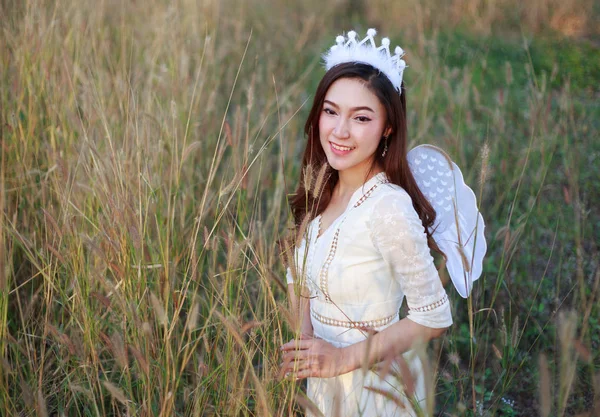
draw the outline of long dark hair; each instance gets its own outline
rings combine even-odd
[[[306,180],[305,175],[310,175],[328,162],[320,141],[319,120],[327,91],[334,82],[341,78],[354,78],[363,80],[366,86],[379,100],[386,110],[387,118],[386,127],[391,128],[386,155],[382,156],[385,141],[381,140],[375,153],[375,157],[367,176],[378,164],[386,174],[390,182],[401,186],[411,197],[413,206],[420,218],[427,234],[429,247],[434,250],[441,253],[431,236],[432,229],[436,216],[435,211],[418,187],[410,169],[407,159],[406,93],[403,83],[401,87],[402,95],[399,94],[385,75],[370,65],[358,63],[344,63],[335,66],[327,71],[317,88],[312,107],[305,125],[305,131],[307,142],[302,161],[299,185],[290,202],[296,228],[300,228],[301,224],[323,212],[330,202],[333,191],[338,179],[338,172],[329,167],[323,183],[318,194],[306,189],[306,184],[315,182]]]

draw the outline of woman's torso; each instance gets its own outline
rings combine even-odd
[[[403,192],[400,187],[386,182],[385,174],[381,173],[373,177],[352,195],[344,212],[318,235],[321,216],[317,216],[307,227],[307,236],[296,252],[298,265],[304,265],[306,272],[305,278],[311,293],[311,317],[315,335],[328,341],[337,346],[343,346],[364,340],[368,333],[362,327],[379,331],[398,320],[398,312],[404,296],[397,280],[393,279],[390,268],[376,248],[371,237],[370,223],[373,219],[373,210],[378,199],[391,192]]]

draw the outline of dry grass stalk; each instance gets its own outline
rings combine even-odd
[[[219,312],[215,310],[214,314],[226,328],[228,334],[232,336],[233,340],[235,341],[243,355],[242,357],[246,364],[246,370],[250,373],[257,396],[258,407],[260,411],[260,415],[270,415],[266,391],[265,388],[258,377],[252,365],[251,355],[249,354],[248,349],[241,335],[241,332],[237,330],[233,323]]]
[[[131,345],[128,346],[128,347],[130,351],[145,375],[149,377],[150,369],[148,362],[140,350],[135,347]]]
[[[540,374],[539,379],[539,384],[540,416],[543,417],[547,417],[550,415],[552,403],[550,371],[549,370],[546,356],[544,354],[540,354],[538,361]]]
[[[461,244],[457,244],[456,247],[457,251],[460,256],[464,271],[465,271],[465,284],[467,284],[467,288],[471,287],[470,282],[470,263],[466,253],[465,252],[465,247]]]
[[[52,230],[59,238],[60,239],[64,236],[61,229],[58,225],[58,224],[54,218],[46,209],[42,209],[45,218],[47,222],[51,225],[52,229]]]
[[[76,351],[75,346],[69,337],[65,333],[61,332],[55,327],[51,323],[46,323],[46,327],[50,333],[55,339],[56,341],[60,343],[68,349],[70,355],[75,355]]]
[[[292,278],[294,283],[298,282],[297,278],[297,271],[294,253],[296,249],[292,247],[290,239],[286,238],[287,239],[283,239],[284,250],[283,255],[285,261],[284,263],[290,270]]]
[[[115,386],[149,416],[152,398],[164,399],[165,414],[186,414],[188,405],[175,405],[175,398],[189,398],[195,414],[249,414],[249,406],[239,400],[255,382],[253,370],[268,402],[251,411],[279,417],[277,410],[291,410],[291,395],[279,395],[288,388],[270,383],[271,370],[252,367],[260,354],[270,362],[290,315],[281,305],[285,285],[269,293],[256,282],[255,275],[280,274],[271,246],[279,232],[282,199],[272,189],[256,187],[274,167],[292,181],[291,151],[302,147],[298,117],[286,124],[286,147],[275,157],[267,145],[254,168],[249,160],[251,142],[278,129],[272,111],[288,114],[300,103],[316,67],[292,68],[289,63],[306,64],[304,52],[289,59],[261,59],[263,51],[316,47],[315,39],[328,37],[325,23],[339,8],[334,3],[296,2],[297,14],[261,1],[233,16],[224,2],[183,2],[174,8],[164,2],[127,2],[116,12],[110,3],[62,2],[46,8],[39,1],[13,7],[0,6],[1,49],[8,52],[0,56],[0,136],[2,140],[0,187],[0,359],[4,378],[0,382],[0,415],[30,414],[43,402],[65,405],[64,414],[99,414],[89,404],[107,404],[100,414],[124,409],[102,400],[100,369],[110,369]],[[505,63],[504,85],[494,92],[473,77],[479,62],[452,69],[442,64],[437,42],[426,34],[476,20],[475,30],[486,31],[507,18],[506,7],[513,5],[518,22],[537,22],[536,33],[550,26],[572,34],[584,30],[590,0],[536,0],[526,7],[511,1],[453,0],[447,5],[432,2],[376,0],[369,13],[408,16],[407,34],[421,49],[408,63],[424,76],[412,85],[410,112],[417,108],[419,127],[416,141],[441,140],[464,158],[472,154],[460,138],[479,131],[482,113],[491,131],[507,133],[493,145],[494,153],[479,175],[494,184],[493,206],[527,207],[527,195],[508,202],[504,193],[512,194],[516,178],[510,171],[520,138],[507,121],[521,122],[512,93],[524,75],[522,62]],[[544,159],[549,148],[568,160],[595,131],[593,123],[579,127],[568,82],[559,93],[560,117],[553,123],[555,90],[540,77],[528,112],[537,130],[543,119],[544,142],[531,145]],[[263,323],[264,338],[250,339],[243,347],[219,326],[208,326],[217,336],[199,329],[196,311],[226,311],[232,316]],[[569,353],[567,372],[578,357],[594,359],[586,344],[596,327],[591,323],[598,287],[578,278],[583,327],[577,344],[559,351]],[[509,260],[499,276],[520,265],[516,244],[531,230],[523,217],[506,225],[504,253]],[[585,179],[577,162],[556,162],[570,179],[566,199],[577,205],[577,216],[585,212],[575,186]],[[326,183],[327,167],[312,166],[308,190],[318,200]],[[236,73],[236,59],[242,56],[250,25],[257,29],[247,52],[258,60]],[[225,206],[213,178],[228,178],[233,171],[246,173],[224,190],[231,197]],[[516,333],[516,322],[509,336],[503,328],[503,346],[522,349],[529,332]],[[586,266],[587,242],[580,238],[576,262],[579,278]],[[478,327],[478,352],[499,352],[485,349],[489,334],[485,327]],[[560,391],[566,402],[582,389],[572,380]],[[52,388],[64,371],[77,383],[63,390]],[[195,336],[208,354],[198,360],[198,379],[189,358],[197,358]],[[249,245],[223,247],[222,235],[235,239],[242,233]],[[263,79],[277,73],[280,93],[276,99]],[[244,342],[254,325],[252,321],[232,326]],[[159,342],[153,335],[158,323],[166,326],[172,316],[169,333]],[[125,367],[129,353],[141,369],[142,381]],[[46,331],[61,345],[50,354],[40,346],[48,341]],[[458,378],[448,384],[461,399],[467,390]],[[190,246],[192,217],[202,247]],[[587,216],[576,223],[582,237],[588,235]],[[187,321],[177,320],[183,306],[193,306]],[[190,89],[192,73],[198,75],[197,99]],[[181,274],[180,262],[191,262],[194,272]],[[266,18],[276,38],[261,33]],[[148,293],[160,279],[160,298]],[[441,108],[432,106],[439,93],[446,102]],[[564,145],[552,138],[552,129],[565,138]],[[169,274],[162,275],[151,265],[164,265]],[[406,35],[380,27],[399,40]],[[509,282],[510,289],[521,289],[518,279]],[[504,183],[489,173],[502,170]],[[525,182],[537,186],[538,172]],[[512,375],[499,381],[510,389]],[[447,140],[430,135],[446,130]],[[554,189],[544,186],[539,201]],[[15,410],[11,404],[25,404],[28,410]],[[36,327],[39,312],[44,311],[44,322]],[[236,193],[239,180],[248,193]],[[106,350],[115,353],[116,368]],[[501,97],[490,107],[488,97]],[[250,261],[250,248],[260,255]],[[451,341],[455,334],[456,325],[447,334]],[[213,403],[229,395],[231,402]],[[191,304],[188,295],[200,292]],[[174,293],[172,314],[167,308]],[[464,366],[450,368],[458,375]],[[234,114],[232,127],[225,121]],[[87,36],[73,36],[80,29]]]
[[[574,352],[573,345],[577,328],[577,316],[575,312],[571,311],[567,312],[561,311],[559,315],[558,324],[558,335],[561,348],[560,355],[560,371],[558,399],[558,415],[563,416],[568,404],[568,399],[573,388],[573,382],[575,377],[577,362],[576,353]]]
[[[596,416],[600,415],[600,372],[597,372],[594,376],[594,401],[593,405],[595,414]]]
[[[38,389],[37,394],[36,408],[37,410],[38,416],[43,417],[48,417],[48,413],[45,399],[41,389]]]
[[[299,247],[302,241],[302,239],[304,239],[306,235],[308,224],[312,221],[311,217],[310,212],[307,212],[304,217],[297,231],[296,239],[295,241],[296,247]]]
[[[390,390],[386,390],[370,386],[368,386],[364,388],[378,395],[380,395],[393,402],[400,409],[406,409],[406,407],[398,393],[394,391]]]
[[[263,325],[264,324],[259,321],[255,320],[251,320],[251,321],[244,323],[241,328],[241,334],[244,334],[253,329],[257,327],[259,327]]]
[[[294,398],[298,405],[312,414],[316,417],[325,417],[325,416],[312,401],[308,399],[305,395],[297,393]]]

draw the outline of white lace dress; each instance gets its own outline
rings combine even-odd
[[[374,176],[353,194],[345,211],[319,236],[320,215],[313,220],[307,230],[307,235],[295,252],[296,274],[287,269],[287,282],[293,284],[293,275],[309,288],[311,294],[310,309],[314,336],[325,340],[338,347],[342,347],[365,340],[367,336],[364,327],[380,331],[399,320],[399,310],[405,296],[409,308],[408,319],[431,328],[444,328],[452,324],[450,306],[427,245],[424,229],[408,194],[399,186],[389,183],[383,172]],[[345,417],[398,417],[416,415],[404,393],[402,383],[390,373],[383,379],[373,371],[364,372],[360,369],[334,378],[308,378],[307,395],[326,417],[337,415]],[[425,387],[421,363],[417,355],[409,351],[403,355],[415,380],[414,400],[424,408]],[[372,387],[392,393],[403,401],[405,408],[366,387]]]

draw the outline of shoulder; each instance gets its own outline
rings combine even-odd
[[[372,210],[369,217],[371,221],[369,222],[371,229],[379,229],[389,227],[409,229],[421,232],[423,228],[422,223],[413,205],[412,199],[408,193],[401,186],[391,183],[381,184],[381,188],[375,197],[372,204]]]
[[[408,193],[399,185],[391,183],[385,183],[380,185],[381,189],[374,200],[373,206],[374,210],[384,210],[387,208],[396,208],[411,209],[414,211],[412,203],[412,199]]]

